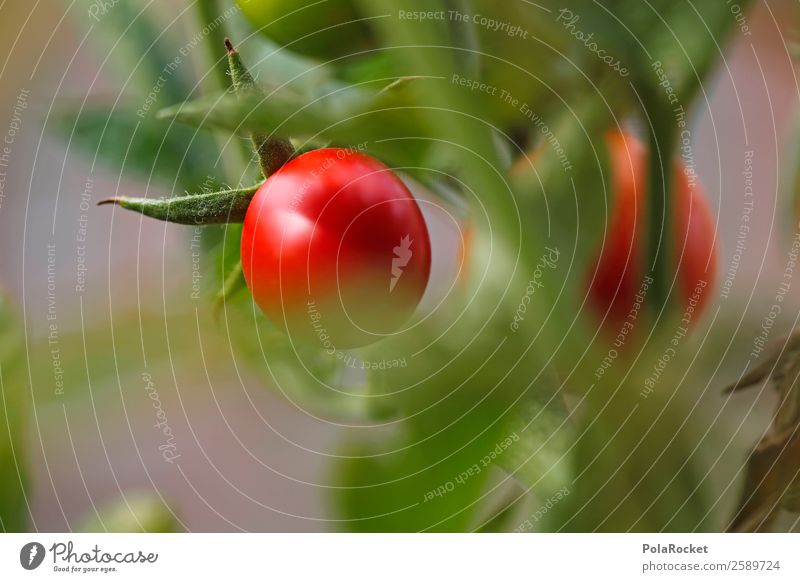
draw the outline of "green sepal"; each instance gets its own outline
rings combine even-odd
[[[204,225],[243,222],[248,207],[253,196],[260,185],[256,185],[247,188],[227,190],[168,198],[155,198],[113,197],[100,201],[97,205],[116,204],[126,209],[138,212],[146,216],[173,223],[191,225]]]

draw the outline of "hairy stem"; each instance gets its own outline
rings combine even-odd
[[[290,159],[294,153],[294,149],[291,143],[283,137],[253,132],[251,137],[264,177],[268,177],[276,171]],[[262,91],[258,86],[229,39],[225,38],[224,42],[227,49],[228,59],[234,90],[239,97],[249,94],[263,95]]]
[[[162,199],[126,197],[113,197],[100,201],[97,205],[116,204],[126,209],[141,213],[146,216],[173,223],[192,225],[204,225],[243,222],[247,210],[258,185],[243,189],[234,189],[215,192]]]

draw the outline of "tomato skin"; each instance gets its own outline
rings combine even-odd
[[[327,148],[308,152],[290,161],[266,180],[256,193],[245,216],[241,245],[243,273],[256,302],[276,325],[284,327],[291,338],[316,344],[330,351],[368,344],[396,331],[414,312],[428,284],[431,261],[430,239],[420,208],[402,181],[385,165],[366,154],[339,148]]]
[[[645,146],[634,136],[622,131],[611,131],[606,136],[609,152],[614,204],[603,249],[598,259],[596,273],[593,264],[589,271],[590,281],[588,286],[589,306],[615,330],[622,324],[634,305],[644,277],[643,264],[647,243],[646,230],[648,226],[646,156]],[[683,310],[696,301],[690,322],[695,323],[708,302],[709,290],[714,287],[717,276],[717,251],[715,243],[715,226],[712,214],[700,184],[696,181],[693,187],[681,164],[675,166],[673,195],[670,200],[672,207],[668,222],[672,226],[673,266],[669,274],[671,282],[677,264],[677,279],[671,293]],[[697,294],[698,284],[700,288],[699,298],[692,298]]]
[[[255,28],[278,44],[298,53],[325,60],[363,50],[370,46],[370,31],[366,23],[359,19],[358,12],[353,0],[326,0],[322,2],[318,0],[237,0],[238,5],[244,15]]]

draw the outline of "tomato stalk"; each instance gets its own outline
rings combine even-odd
[[[216,49],[222,44],[226,35],[224,22],[220,21],[219,0],[198,0],[196,4],[196,12],[200,29],[208,30],[209,40],[203,42],[211,72],[208,87],[210,91],[221,91],[227,89],[228,85],[227,70],[227,64],[224,58],[220,58]],[[226,139],[221,136],[215,136],[215,140],[220,153],[224,173],[229,176],[237,176],[236,168],[240,165],[242,157],[248,157],[247,147],[238,151],[226,148]]]
[[[225,304],[225,302],[240,291],[246,288],[246,282],[243,275],[243,270],[241,260],[238,260],[225,276],[222,286],[216,295],[214,302],[214,315],[216,319]]]
[[[648,185],[651,195],[648,210],[648,224],[647,265],[650,267],[654,283],[652,290],[652,305],[658,312],[667,305],[669,298],[669,270],[671,243],[671,228],[667,217],[671,215],[672,173],[671,168],[674,133],[664,122],[661,113],[657,112],[649,133],[649,142]]]
[[[446,22],[452,38],[453,46],[461,49],[453,57],[459,61],[462,70],[469,74],[473,78],[479,78],[481,74],[480,67],[481,63],[480,59],[481,51],[477,33],[472,22],[465,22],[461,19],[451,19]],[[473,14],[470,0],[445,0],[444,3],[449,13]]]
[[[648,142],[647,187],[649,191],[647,213],[647,241],[643,273],[651,273],[653,280],[648,296],[648,301],[655,314],[662,313],[669,300],[669,277],[671,257],[671,226],[668,221],[671,215],[673,180],[672,164],[676,139],[676,129],[673,124],[674,119],[671,107],[659,85],[654,85],[647,76],[648,68],[642,63],[639,68],[639,82],[636,87],[640,92],[642,111],[647,128]]]
[[[217,57],[216,49],[223,41],[225,34],[223,27],[219,23],[218,4],[217,0],[197,0],[197,11],[200,21],[200,25],[201,29],[207,30],[211,40],[207,43],[208,49],[208,59],[212,64],[212,68],[218,88],[224,88],[227,84],[227,73],[224,62]],[[212,22],[216,25],[211,26]]]
[[[290,159],[294,153],[294,149],[290,141],[284,138],[277,136],[252,132],[251,137],[264,177],[269,177]],[[227,49],[228,61],[235,93],[241,97],[249,94],[264,97],[264,93],[257,84],[229,39],[225,37],[224,42]]]
[[[243,222],[248,207],[259,185],[244,188],[228,189],[212,192],[157,199],[120,196],[101,200],[97,205],[114,204],[156,219],[180,224],[197,225],[219,224]],[[286,138],[253,132],[251,136],[255,152],[257,152],[263,176],[267,177],[274,173],[294,155],[294,148]],[[263,94],[229,39],[225,37],[224,42],[227,49],[228,63],[235,93],[240,96],[256,94]]]

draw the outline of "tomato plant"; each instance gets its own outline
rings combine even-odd
[[[365,531],[502,531],[536,529],[566,531],[693,531],[725,528],[714,508],[722,497],[714,483],[732,483],[733,475],[711,474],[696,442],[730,442],[726,433],[709,440],[692,418],[700,385],[710,386],[713,352],[724,342],[700,342],[656,317],[690,312],[693,323],[709,301],[717,271],[714,222],[702,189],[673,157],[692,146],[684,136],[693,105],[720,52],[720,41],[733,24],[729,6],[702,2],[691,10],[665,1],[661,10],[638,10],[635,2],[554,10],[546,17],[532,3],[334,0],[235,0],[259,34],[249,40],[269,92],[250,74],[227,36],[240,30],[219,16],[219,0],[197,2],[216,80],[192,79],[182,87],[177,72],[142,125],[123,116],[110,134],[104,117],[80,118],[92,137],[91,155],[119,154],[118,135],[149,136],[129,162],[148,173],[161,152],[187,152],[185,165],[196,170],[169,182],[176,193],[167,198],[114,196],[103,200],[157,219],[193,226],[192,248],[204,224],[200,253],[192,253],[192,286],[207,271],[205,289],[223,309],[232,350],[300,409],[351,427],[335,455],[330,492],[341,527]],[[585,291],[590,309],[609,327],[644,304],[646,337],[634,361],[619,357],[626,334],[618,331],[613,347],[597,341],[588,326],[574,325],[575,307]],[[148,73],[154,79],[172,59],[172,49],[153,54],[159,33],[131,52],[150,62]],[[648,148],[629,133],[607,131],[618,118],[636,120],[650,132]],[[174,122],[213,132],[215,140],[198,150],[188,134],[171,137]],[[143,21],[121,4],[103,22],[118,22],[120,34]],[[524,507],[547,501],[547,515],[525,520]],[[525,489],[495,487],[496,467]],[[275,54],[275,44],[324,62]],[[597,145],[607,145],[610,171],[596,160]],[[373,46],[376,58],[337,58]],[[339,358],[329,357],[335,350],[369,345]],[[612,193],[607,225],[602,186]],[[462,251],[445,257],[443,240]],[[571,261],[545,261],[551,251]],[[428,312],[433,314],[409,324],[415,312]],[[796,474],[796,463],[786,463],[786,477]],[[757,523],[748,509],[743,524]],[[455,283],[442,275],[461,272]],[[646,299],[639,292],[650,277]],[[225,44],[228,71],[220,58]]]
[[[368,27],[360,20],[353,2],[349,0],[327,0],[320,2],[308,0],[236,0],[242,12],[253,26],[269,38],[295,52],[326,60],[366,48],[368,44]]]
[[[612,177],[613,201],[609,226],[596,266],[590,264],[589,303],[591,308],[611,325],[617,325],[632,308],[645,278],[643,259],[647,214],[646,148],[633,134],[614,130],[606,135]],[[672,273],[677,275],[675,282],[677,297],[684,308],[690,305],[694,308],[693,323],[707,303],[707,291],[716,281],[717,263],[715,228],[712,214],[699,183],[692,181],[681,165],[676,165],[669,224],[674,256]]]
[[[412,315],[425,290],[429,278],[431,255],[429,236],[419,206],[401,180],[388,168],[373,158],[357,151],[338,148],[327,148],[308,152],[289,162],[267,180],[256,193],[245,216],[241,246],[243,272],[254,298],[275,324],[285,327],[292,338],[316,341],[328,350],[370,343],[395,331]]]

